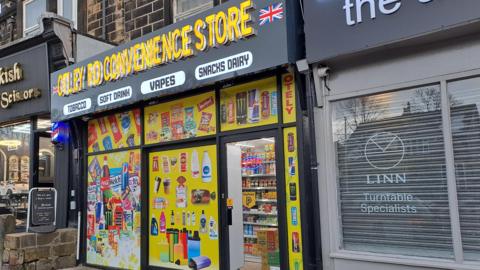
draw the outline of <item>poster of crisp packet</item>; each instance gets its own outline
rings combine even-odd
[[[129,178],[129,187],[132,192],[135,192],[139,186],[139,179],[138,174],[131,174]]]
[[[121,169],[119,168],[112,168],[114,169],[110,169],[110,186],[113,192],[120,194],[122,193],[122,184]]]
[[[99,163],[97,158],[95,157],[90,163],[88,167],[88,169],[89,173],[93,180],[94,179],[98,177],[101,177],[102,171],[102,169]]]

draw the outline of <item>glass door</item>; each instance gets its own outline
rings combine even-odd
[[[274,136],[257,139],[232,142],[226,144],[228,199],[234,207],[230,210],[231,220],[229,228],[230,269],[235,270],[239,269],[244,270],[280,269],[279,220],[278,215],[276,162],[277,158],[275,148],[276,142]]]

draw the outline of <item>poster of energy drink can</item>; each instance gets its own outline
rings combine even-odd
[[[221,90],[220,95],[220,105],[222,117],[220,122],[222,131],[226,131],[278,123],[278,93],[276,76],[269,78],[227,88]]]
[[[149,261],[149,265],[168,269],[196,269],[215,270],[220,269],[219,260],[219,220],[218,197],[218,178],[217,174],[216,145],[198,147],[171,150],[149,153],[149,236]],[[168,170],[155,170],[155,163],[157,159],[170,161],[170,166]]]
[[[88,123],[88,152],[91,153],[103,151],[114,150],[129,147],[137,146],[140,144],[141,124],[140,109],[133,110],[115,114],[91,120]]]
[[[87,231],[86,248],[87,263],[104,267],[128,269],[140,269],[141,209],[140,194],[141,196],[140,155],[140,150],[127,151],[93,156],[89,156],[88,161],[89,172],[88,176],[87,217]]]
[[[287,192],[285,198],[287,209],[286,213],[287,215],[288,249],[290,269],[303,269],[303,255],[301,226],[301,213],[300,186],[299,184],[300,180],[298,172],[298,163],[297,140],[298,140],[296,127],[290,127],[283,130],[284,141],[285,177],[286,190]]]
[[[150,144],[187,139],[197,137],[212,135],[216,134],[216,121],[215,92],[208,92],[206,93],[170,102],[162,103],[145,108],[145,143]]]

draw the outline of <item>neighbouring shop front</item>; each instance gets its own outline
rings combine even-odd
[[[80,136],[78,153],[84,151],[83,181],[84,211],[82,215],[84,263],[97,267],[131,269],[312,269],[306,265],[309,246],[305,244],[305,225],[304,186],[302,116],[300,107],[301,91],[295,74],[289,64],[295,61],[299,52],[295,46],[298,6],[288,1],[237,1],[226,3],[52,74],[52,119],[70,124]]]
[[[476,12],[480,3],[466,1],[462,2],[431,1],[305,1],[305,20],[307,59],[313,70],[309,78],[316,93],[315,102],[317,149],[319,164],[319,190],[324,268],[337,270],[358,269],[480,269],[480,216],[479,139],[480,69],[479,60],[480,36],[477,29],[480,18]]]
[[[21,231],[25,229],[27,217],[27,205],[29,189],[33,187],[54,187],[56,170],[56,155],[58,151],[50,141],[51,124],[50,117],[50,72],[64,66],[61,62],[63,55],[57,55],[51,51],[61,45],[61,40],[55,36],[46,37],[36,36],[0,48],[0,213],[15,215],[17,222],[17,230]],[[66,207],[61,209],[66,211]]]

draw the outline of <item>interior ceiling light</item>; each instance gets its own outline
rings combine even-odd
[[[19,146],[21,145],[21,141],[17,140],[0,140],[0,146],[14,147]]]
[[[255,146],[245,144],[237,143],[234,145],[242,147],[255,148]]]
[[[37,126],[39,129],[50,128],[52,124],[50,120],[38,120],[37,122]]]

